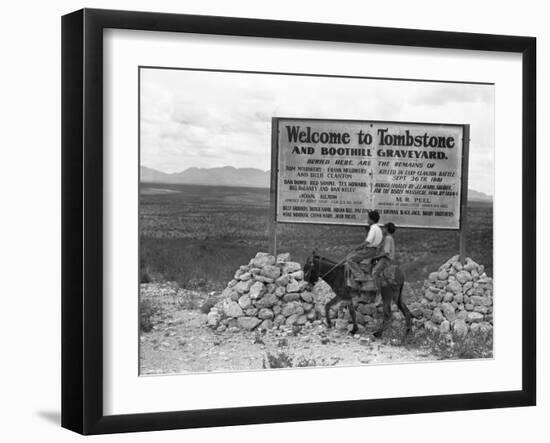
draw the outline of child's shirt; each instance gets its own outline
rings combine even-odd
[[[388,234],[387,234],[384,239],[383,247],[382,252],[384,254],[392,261],[394,260],[395,256],[395,244],[392,235]]]

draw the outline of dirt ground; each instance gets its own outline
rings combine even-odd
[[[142,332],[140,338],[140,361],[141,375],[180,373],[217,372],[285,367],[340,366],[375,364],[439,359],[423,350],[405,347],[403,339],[374,339],[369,330],[353,336],[346,331],[327,329],[323,323],[315,324],[301,330],[293,329],[261,331],[216,332],[207,326],[207,315],[197,308],[182,307],[173,296],[155,297],[161,304],[161,314],[157,316],[151,332]],[[197,294],[198,299],[203,294]]]

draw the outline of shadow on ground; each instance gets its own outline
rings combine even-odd
[[[56,410],[56,411],[51,410],[49,411],[36,411],[36,415],[46,421],[58,426],[61,424],[61,415],[60,411]]]

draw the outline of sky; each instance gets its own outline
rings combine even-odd
[[[142,68],[140,74],[140,98],[141,164],[168,173],[181,171],[191,167],[207,168],[223,166],[250,167],[266,170],[270,169],[271,133],[271,117],[277,117],[407,121],[471,124],[469,188],[494,195],[494,86],[473,84],[319,77],[265,74],[218,72]]]

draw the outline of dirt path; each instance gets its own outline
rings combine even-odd
[[[141,334],[140,359],[141,375],[156,374],[225,371],[258,369],[274,367],[357,365],[426,360],[436,360],[436,357],[418,349],[409,349],[397,340],[386,342],[378,340],[367,334],[352,336],[346,333],[332,329],[328,330],[324,325],[316,325],[295,334],[292,330],[272,330],[265,333],[255,332],[215,332],[207,326],[207,315],[196,309],[173,309],[154,326],[152,331]]]

